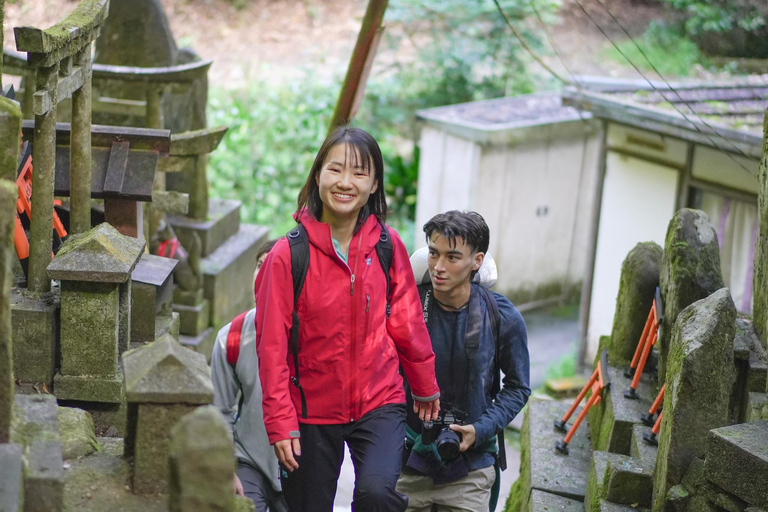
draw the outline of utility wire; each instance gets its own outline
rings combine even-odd
[[[571,83],[566,80],[553,70],[539,57],[525,40],[520,32],[515,28],[497,0],[493,0],[494,3],[507,24],[510,28],[515,36],[523,47],[534,59],[541,66],[562,83],[567,85]]]
[[[655,86],[639,68],[618,46],[598,23],[592,17],[579,0],[573,0],[587,17],[620,54],[641,76],[651,87],[663,97],[662,91]],[[689,122],[694,129],[706,137],[713,146],[722,152],[730,159],[751,176],[756,177],[751,171],[718,144],[690,118],[671,101],[670,106],[680,114],[685,120]],[[658,71],[654,67],[654,70],[662,79],[669,89],[675,93],[683,104],[685,104],[698,119],[717,136],[727,142],[743,156],[750,159],[743,151],[720,134],[715,128],[710,125],[694,112],[688,103],[684,101],[677,91],[668,83]],[[600,4],[633,42],[637,46],[635,42],[624,29],[616,20],[603,4],[598,1]]]

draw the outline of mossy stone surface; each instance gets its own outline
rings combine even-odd
[[[79,376],[116,377],[118,370],[119,302],[119,288],[116,284],[69,281],[61,281],[61,374],[67,376]]]
[[[235,494],[234,498],[234,502],[232,512],[256,512],[255,504],[249,499]]]
[[[759,231],[757,236],[753,263],[754,267],[753,282],[753,313],[755,329],[764,348],[768,348],[768,116],[764,117],[764,131],[762,157],[758,172],[758,215]]]
[[[660,266],[663,251],[655,242],[644,242],[636,245],[629,253],[623,262],[611,337],[611,342],[608,348],[608,359],[611,364],[617,366],[628,365],[634,354],[654,299],[655,290],[659,285]]]
[[[235,467],[235,455],[228,428],[219,410],[212,406],[205,406],[196,409],[179,420],[170,432],[169,457],[170,471],[169,494],[169,512],[229,512],[234,504],[234,494],[232,490],[232,477]]]
[[[194,306],[190,306],[174,304],[172,309],[179,314],[180,326],[179,325],[180,334],[190,336],[196,336],[200,334],[208,328],[210,321],[210,304],[208,300],[204,299],[200,303]]]
[[[13,288],[11,294],[13,357],[14,377],[23,382],[44,383],[52,387],[55,370],[57,363],[57,347],[59,332],[59,312],[60,298],[57,287],[53,292],[37,297],[31,295],[24,290]]]
[[[18,190],[11,182],[1,178],[3,173],[2,161],[0,156],[0,443],[8,443],[10,435],[10,427],[15,389],[13,373],[13,360],[11,302],[11,290],[14,281],[11,262],[18,259],[15,252],[12,240],[15,227],[15,206],[18,195]],[[2,106],[0,102],[0,126],[2,126]],[[14,138],[16,147],[18,147],[18,130]],[[4,142],[0,132],[0,146]]]
[[[623,370],[612,365],[607,368],[612,386],[604,392],[600,407],[602,411],[599,429],[592,429],[592,438],[595,449],[626,455],[630,454],[633,427],[640,422],[641,415],[647,412],[654,398],[651,383],[651,376],[647,374],[642,375],[637,389],[638,399],[631,400],[624,397],[624,392],[629,388],[631,381],[623,376]]]
[[[651,468],[654,468],[657,452],[657,448],[645,442],[643,436],[651,434],[652,428],[641,424],[637,424],[633,426],[632,441],[630,452],[630,456],[640,459],[644,464]]]
[[[673,217],[668,226],[660,272],[660,284],[664,315],[663,326],[658,344],[660,381],[666,381],[667,362],[672,331],[678,315],[685,308],[696,301],[703,299],[724,286],[720,262],[720,256],[717,235],[706,214],[700,210],[688,209],[680,209]]]
[[[0,510],[7,512],[22,512],[23,508],[23,470],[22,447],[21,445],[9,443],[2,443],[0,446]]]
[[[582,502],[542,491],[536,490],[531,491],[531,506],[528,512],[584,512],[584,505]]]
[[[733,358],[736,310],[728,288],[722,288],[710,296],[694,303],[681,312],[674,327],[671,340],[661,428],[658,436],[659,444],[655,470],[653,511],[660,512],[665,509],[665,499],[668,489],[681,482],[686,471],[694,458],[705,456],[708,430],[728,425],[729,401],[735,377]]]
[[[595,450],[591,461],[585,498],[585,512],[599,512],[600,508],[600,503],[606,496],[606,489],[605,485],[609,464],[609,458],[613,455],[608,452]]]
[[[608,500],[617,503],[647,507],[651,506],[653,483],[653,468],[645,464],[639,459],[617,454],[610,454],[609,465],[606,476],[606,496]]]
[[[93,419],[89,413],[81,409],[65,407],[58,407],[58,413],[62,450],[62,456],[65,460],[85,456],[101,449],[96,438],[94,427]]]

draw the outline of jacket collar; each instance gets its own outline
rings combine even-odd
[[[336,257],[336,252],[333,246],[330,225],[316,220],[312,214],[305,208],[294,213],[294,219],[299,223],[303,225],[307,233],[310,243],[326,254],[331,257]],[[371,214],[367,218],[352,239],[350,246],[356,248],[359,236],[363,236],[360,247],[363,253],[368,253],[375,245],[379,240],[381,229],[377,218]]]

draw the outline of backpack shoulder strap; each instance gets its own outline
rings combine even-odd
[[[246,315],[249,313],[247,311],[237,316],[231,323],[227,337],[226,350],[226,358],[227,362],[231,367],[235,368],[239,356],[241,339],[242,333],[242,329]]]
[[[393,245],[391,235],[388,226],[384,223],[380,223],[381,229],[380,239],[375,246],[380,265],[385,275],[386,283],[386,319],[390,317],[391,304],[390,303],[390,272],[393,256]]]
[[[305,395],[303,389],[300,384],[298,350],[299,352],[299,318],[296,309],[298,299],[302,290],[307,273],[309,264],[309,241],[305,228],[300,224],[287,233],[291,256],[291,270],[294,294],[294,304],[292,316],[292,324],[290,332],[291,351],[293,355],[294,369],[294,375],[291,382],[300,390],[302,413],[302,418],[307,418],[307,411]]]

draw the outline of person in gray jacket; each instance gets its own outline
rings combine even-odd
[[[214,388],[214,404],[221,412],[232,430],[237,464],[234,479],[235,491],[253,501],[257,512],[287,512],[288,508],[283,497],[278,472],[278,461],[268,440],[264,424],[262,408],[262,391],[258,373],[258,360],[255,348],[255,308],[237,317],[219,331],[211,356],[211,376]],[[264,258],[274,243],[266,243],[257,256],[257,272]]]

